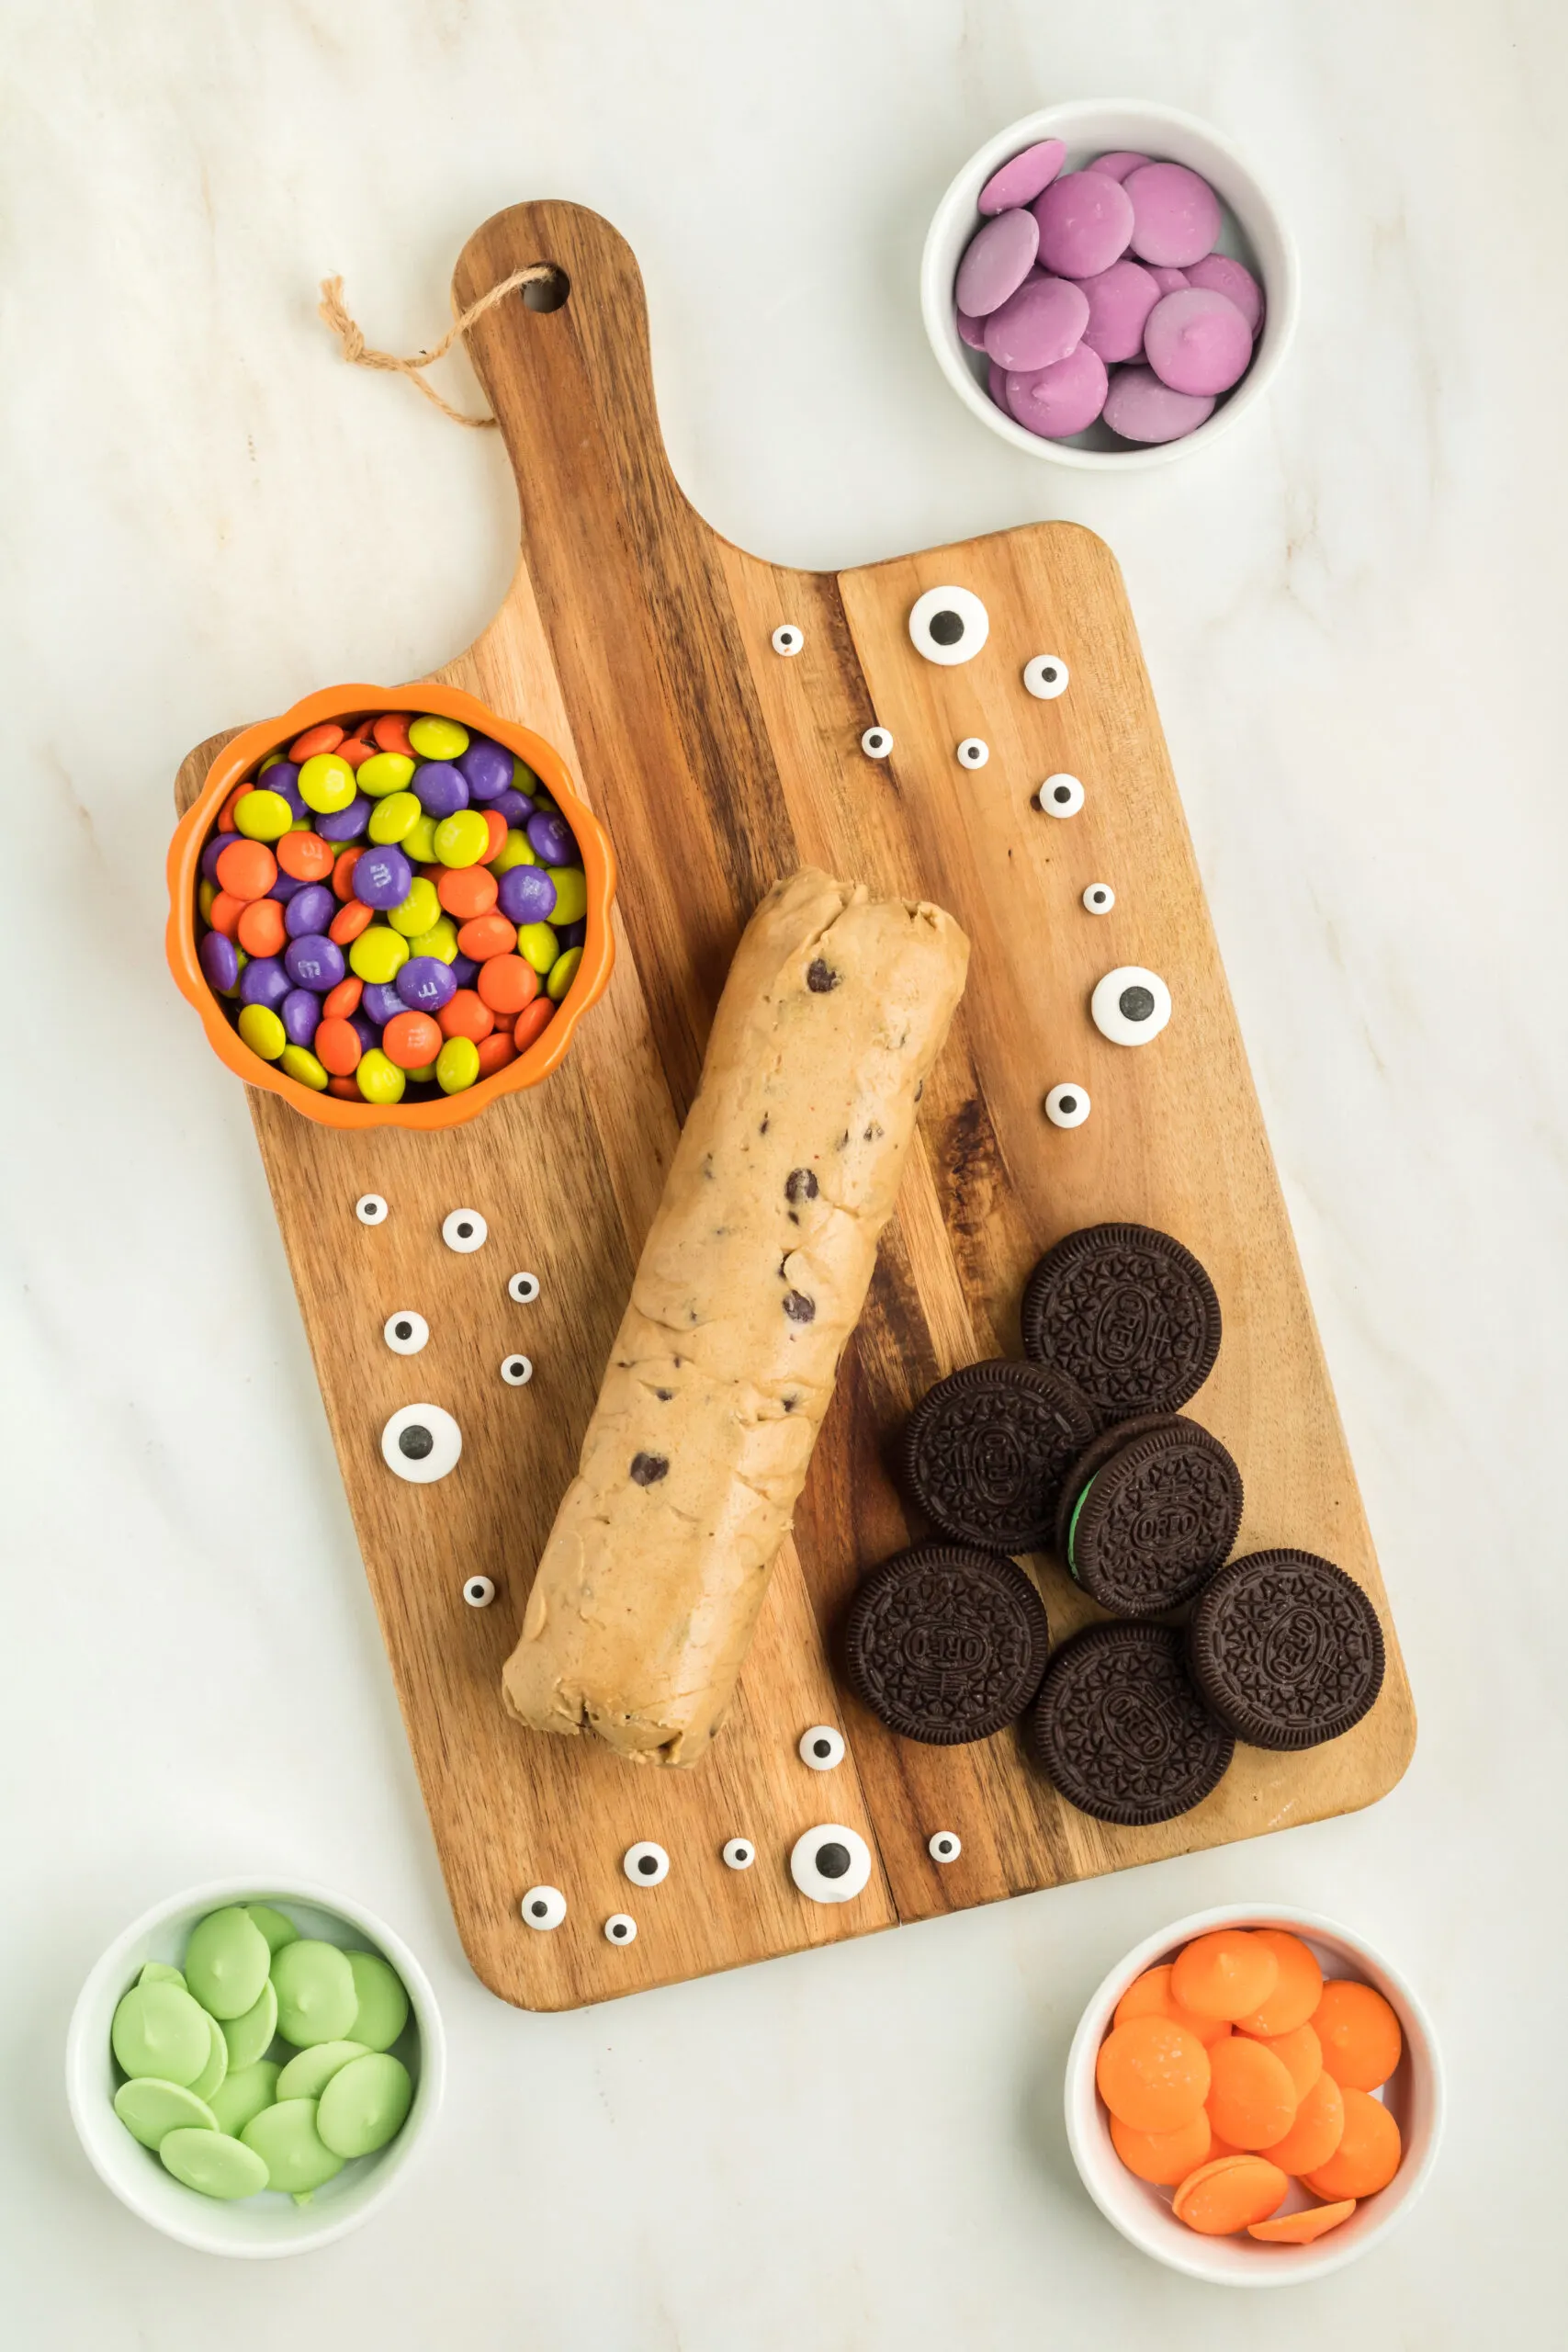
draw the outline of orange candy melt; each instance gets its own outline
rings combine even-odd
[[[1348,2218],[1356,2209],[1356,2199],[1350,2199],[1248,2224],[1248,2234],[1262,2242],[1298,2245],[1310,2244]]]
[[[1323,2049],[1325,2065],[1343,2089],[1370,2092],[1385,2083],[1396,2069],[1402,2054],[1402,2034],[1397,2017],[1387,2000],[1371,1985],[1345,1978],[1327,1981],[1311,2020]]]
[[[285,874],[302,882],[320,882],[333,872],[336,854],[330,843],[314,832],[291,831],[281,837],[275,849],[276,863]]]
[[[1311,2019],[1321,1997],[1323,1980],[1320,1967],[1308,1947],[1297,1936],[1280,1929],[1259,1928],[1252,1931],[1256,1941],[1274,1953],[1279,1972],[1273,1987],[1257,2009],[1235,2020],[1239,2030],[1270,2040],[1290,2032]]]
[[[1293,2124],[1299,2099],[1291,2075],[1281,2060],[1258,2041],[1235,2034],[1211,2050],[1212,2085],[1206,2102],[1213,2128],[1231,2147],[1245,2151],[1263,2149],[1280,2140]]]
[[[1255,2041],[1280,2059],[1291,2077],[1298,2101],[1323,2073],[1323,2052],[1317,2037],[1311,2025],[1302,2024],[1291,2031],[1273,2037],[1252,2036],[1238,2027],[1244,2038]]]
[[[1171,1963],[1163,1963],[1145,1972],[1129,1986],[1116,2007],[1112,2021],[1116,2026],[1137,2015],[1156,2014],[1172,2018],[1191,2029],[1207,2046],[1228,2034],[1232,2030],[1228,2021],[1202,2017],[1182,2008],[1170,1993]]]
[[[1272,2216],[1289,2191],[1289,2178],[1278,2165],[1258,2155],[1247,2154],[1222,2157],[1199,2167],[1177,2187],[1172,2209],[1177,2218],[1200,2233],[1210,2235],[1232,2235]]]
[[[1228,1927],[1197,1938],[1185,1946],[1172,1965],[1171,1996],[1185,2008],[1213,2018],[1234,2020],[1259,2009],[1276,1985],[1280,1968],[1277,1956],[1252,1930]]]
[[[1344,2128],[1344,2102],[1340,2088],[1326,2073],[1321,2071],[1315,2082],[1302,2095],[1292,2124],[1282,2139],[1262,2151],[1292,2175],[1303,2176],[1326,2163],[1338,2147]]]
[[[1331,2201],[1349,2198],[1359,2199],[1377,2193],[1392,2180],[1401,2161],[1402,2144],[1398,2125],[1389,2109],[1367,2092],[1343,2086],[1344,2128],[1337,2148],[1327,2162],[1303,2175],[1303,2184],[1316,2195]]]
[[[1201,2109],[1184,2125],[1170,2132],[1156,2133],[1135,2131],[1112,2115],[1110,2125],[1111,2140],[1122,2164],[1138,2177],[1154,2185],[1175,2187],[1210,2158],[1213,2137],[1206,2113]]]
[[[1159,2015],[1145,2015],[1113,2029],[1099,2051],[1095,2076],[1101,2098],[1111,2113],[1135,2131],[1161,2133],[1178,2131],[1202,2109],[1211,2086],[1211,2053],[1190,2029]]]

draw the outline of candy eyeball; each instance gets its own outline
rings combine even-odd
[[[955,748],[955,757],[961,765],[971,770],[980,769],[988,762],[989,747],[982,739],[968,737],[961,741]]]
[[[1028,693],[1035,698],[1046,700],[1057,698],[1066,691],[1069,680],[1068,667],[1061,658],[1052,654],[1042,654],[1032,658],[1026,664],[1022,673],[1022,681]]]
[[[540,1932],[552,1930],[561,1925],[567,1915],[567,1904],[563,1894],[552,1885],[538,1885],[529,1889],[523,1897],[520,1906],[521,1917],[526,1925]]]
[[[488,1227],[484,1219],[475,1210],[462,1208],[452,1211],[444,1220],[441,1230],[444,1242],[452,1250],[464,1254],[472,1253],[483,1247],[488,1238]]]
[[[755,1858],[755,1849],[750,1841],[743,1838],[734,1838],[726,1842],[722,1849],[722,1858],[727,1867],[733,1871],[743,1871],[751,1867]]]
[[[1080,780],[1066,772],[1049,775],[1039,786],[1036,797],[1038,806],[1048,814],[1064,820],[1076,815],[1084,807],[1085,792]]]
[[[791,659],[802,650],[804,644],[804,633],[798,627],[788,623],[776,627],[772,635],[771,643],[775,653]]]
[[[1115,892],[1108,884],[1096,882],[1088,886],[1082,893],[1081,903],[1087,911],[1098,915],[1108,913],[1115,905]]]
[[[478,1610],[490,1607],[495,1596],[495,1586],[491,1579],[482,1575],[469,1577],[462,1588],[463,1599],[469,1607]]]
[[[1048,1120],[1059,1128],[1074,1128],[1082,1125],[1089,1116],[1091,1106],[1090,1099],[1086,1090],[1077,1084],[1067,1082],[1055,1085],[1045,1095],[1043,1107]]]
[[[510,1277],[507,1285],[508,1295],[517,1304],[533,1304],[540,1295],[541,1286],[538,1277],[530,1272],[517,1272]]]
[[[670,1857],[662,1847],[650,1839],[634,1843],[623,1857],[623,1872],[634,1884],[653,1885],[660,1883],[670,1874]]]
[[[387,1319],[383,1334],[386,1344],[395,1352],[403,1355],[414,1355],[426,1345],[430,1336],[428,1324],[424,1317],[411,1310],[400,1310]]]
[[[375,1193],[366,1193],[355,1202],[355,1214],[361,1223],[367,1226],[377,1226],[386,1221],[389,1214],[388,1204],[384,1197]]]
[[[928,1840],[928,1851],[933,1860],[941,1864],[947,1864],[958,1859],[962,1851],[962,1842],[957,1834],[950,1831],[938,1831]]]
[[[908,614],[908,632],[915,648],[926,660],[942,666],[955,666],[971,661],[984,648],[988,633],[988,615],[981,599],[964,588],[948,585],[930,589],[919,597]]]
[[[873,725],[864,730],[860,740],[861,749],[865,755],[875,760],[885,760],[891,752],[894,739],[890,730],[879,725]]]
[[[457,1464],[463,1442],[458,1425],[450,1414],[434,1405],[420,1403],[402,1407],[388,1419],[381,1434],[381,1453],[389,1467],[408,1483],[434,1483],[446,1476]]]
[[[611,1916],[604,1923],[604,1933],[606,1940],[618,1945],[626,1945],[635,1940],[637,1931],[636,1920],[628,1914],[619,1913]]]
[[[795,1842],[790,1853],[790,1872],[795,1887],[809,1899],[823,1904],[845,1904],[864,1890],[871,1875],[871,1857],[865,1842],[853,1829],[836,1824],[823,1824],[806,1832]]]
[[[1140,967],[1123,967],[1106,974],[1095,987],[1090,1002],[1091,1017],[1101,1034],[1112,1042],[1126,1046],[1142,1046],[1161,1033],[1171,1016],[1172,1003],[1168,988],[1159,976]]]
[[[500,1367],[501,1376],[507,1385],[520,1386],[527,1384],[533,1376],[533,1367],[530,1358],[522,1354],[513,1354],[503,1359]]]
[[[797,1753],[808,1768],[817,1771],[829,1771],[842,1761],[846,1750],[842,1733],[830,1725],[816,1725],[803,1734],[798,1743]]]

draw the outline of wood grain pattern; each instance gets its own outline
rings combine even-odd
[[[500,214],[464,250],[454,292],[465,303],[529,260],[564,268],[571,297],[553,313],[500,305],[469,338],[517,473],[523,560],[501,613],[468,651],[438,673],[553,741],[615,840],[621,868],[616,976],[555,1079],[449,1135],[340,1136],[252,1091],[256,1127],[456,1916],[472,1965],[502,1997],[538,2009],[571,2006],[1367,1804],[1394,1784],[1415,1745],[1411,1700],[1119,572],[1102,543],[1072,526],[1037,526],[834,577],[777,568],[728,546],[694,513],[669,472],[656,423],[640,280],[628,248],[603,220],[574,207],[538,203]],[[739,930],[767,884],[804,860],[949,906],[975,942],[968,993],[929,1089],[899,1205],[726,1731],[693,1773],[629,1767],[594,1742],[528,1735],[503,1714],[498,1679],[558,1498],[569,1478]],[[1024,1762],[1014,1732],[955,1751],[894,1740],[832,1682],[831,1630],[858,1573],[914,1532],[884,1467],[888,1438],[919,1390],[959,1362],[1019,1350],[1018,1297],[1034,1258],[1063,1232],[1111,1216],[1174,1231],[1210,1266],[1226,1314],[1220,1364],[1190,1409],[1235,1451],[1247,1482],[1243,1548],[1293,1542],[1339,1560],[1381,1609],[1391,1666],[1377,1709],[1347,1738],[1297,1758],[1246,1749],[1204,1805],[1160,1829],[1122,1832],[1074,1814]],[[795,1836],[825,1817],[860,1827],[882,1865],[857,1903],[822,1910],[795,1894],[785,1863]],[[392,1480],[378,1456],[384,1417],[418,1396],[447,1405],[465,1430],[459,1472],[429,1489]],[[1123,961],[1160,970],[1177,1004],[1165,1035],[1138,1051],[1108,1045],[1087,1016],[1094,980]],[[971,664],[938,669],[909,645],[906,615],[919,591],[952,581],[987,605],[990,641]],[[1099,1614],[1052,1561],[1032,1561],[1057,1635]],[[842,1723],[851,1758],[821,1779],[799,1765],[795,1743],[813,1721]],[[521,1927],[516,1901],[537,1880],[569,1894],[568,1924],[548,1936]],[[671,1850],[669,1881],[633,1896],[618,1857],[643,1836]],[[1083,813],[1059,823],[1032,805],[1032,787],[1057,768],[1084,780]],[[1095,1110],[1082,1129],[1053,1130],[1039,1103],[1058,1079],[1087,1086]],[[431,1345],[411,1361],[381,1348],[380,1323],[403,1305],[427,1316]],[[483,1212],[491,1238],[475,1258],[443,1250],[440,1218],[460,1204]],[[1069,693],[1042,704],[1021,686],[1024,661],[1045,650],[1070,664]],[[500,1357],[521,1345],[538,1368],[524,1391],[500,1383]],[[357,1227],[351,1203],[372,1187],[392,1204],[384,1228]],[[496,1605],[468,1611],[459,1585],[476,1568],[496,1577]],[[857,747],[874,716],[895,733],[892,760],[873,763]],[[629,1951],[603,1941],[603,1918],[626,1906],[640,1920]],[[522,1265],[545,1283],[535,1307],[513,1306],[503,1283]],[[756,1868],[727,1872],[717,1849],[733,1834],[756,1841]],[[939,1870],[925,1849],[936,1827],[960,1832],[962,1860]],[[1089,917],[1078,895],[1093,878],[1114,884],[1115,911]],[[985,770],[961,771],[953,747],[971,732],[991,745]],[[786,619],[806,633],[798,658],[774,656],[770,633]],[[181,770],[182,806],[200,785],[216,741]]]

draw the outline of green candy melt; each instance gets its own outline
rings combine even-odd
[[[276,1990],[269,1977],[264,1984],[261,1996],[253,2007],[238,2018],[223,2021],[220,2029],[227,2043],[229,2069],[245,2068],[265,2055],[277,2030],[277,2001]]]
[[[113,2052],[125,2075],[133,2077],[152,2076],[188,2087],[210,2063],[210,2018],[186,1989],[163,1980],[134,1986],[119,2000],[110,2030]]]
[[[230,1906],[208,1916],[193,1930],[185,1955],[185,1973],[190,1992],[213,2017],[222,2021],[236,2018],[252,2008],[261,1996],[273,1957],[267,1938],[242,1906]]]
[[[209,2043],[208,2062],[189,2086],[194,2095],[208,2102],[221,2085],[228,2072],[228,2047],[221,2024],[216,2018],[209,2018]]]
[[[340,2172],[344,2159],[323,2143],[317,2130],[317,2101],[297,2098],[276,2103],[256,2114],[242,2134],[243,2145],[261,2159],[271,2188],[298,2196],[309,2194]]]
[[[400,1980],[388,1962],[378,1954],[351,1951],[347,1956],[354,1978],[358,2004],[352,2028],[352,2038],[374,2052],[388,2052],[402,2032],[409,2016],[409,2000]]]
[[[313,1939],[301,1939],[285,1946],[272,1960],[272,1978],[278,1999],[278,2032],[298,2049],[350,2037],[359,1999],[348,1958],[338,1947]]]
[[[299,1930],[292,1921],[273,1906],[258,1903],[244,1906],[248,1917],[265,1937],[272,1952],[276,1953],[283,1945],[299,1939]]]
[[[387,2053],[374,2053],[350,2062],[332,2077],[321,2096],[315,2120],[316,2130],[325,2144],[343,2158],[361,2156],[383,2148],[401,2128],[412,2100],[412,2083],[403,2063]]]
[[[242,2141],[213,2130],[180,2128],[169,2132],[163,2140],[157,2154],[167,2170],[184,2185],[213,2199],[229,2200],[250,2196],[269,2184],[266,2162]]]
[[[172,1983],[186,1990],[186,1980],[181,1971],[166,1963],[155,1961],[149,1961],[142,1967],[138,1982],[142,1984],[157,1982]]]
[[[264,2059],[243,2068],[232,2069],[209,2103],[218,2129],[231,2135],[240,2136],[254,2117],[274,2102],[281,2069],[276,2062]]]
[[[357,2058],[370,2054],[369,2045],[358,2040],[342,2040],[322,2043],[302,2050],[285,2065],[278,2078],[276,2096],[280,2100],[319,2098],[329,2081],[344,2066]]]
[[[216,2131],[220,2128],[218,2115],[188,2088],[153,2077],[141,2077],[122,2083],[113,2100],[115,2111],[129,2131],[144,2146],[156,2152],[168,2132],[176,2129]]]

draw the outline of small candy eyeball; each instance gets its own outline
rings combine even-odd
[[[958,1859],[962,1852],[962,1842],[957,1834],[950,1831],[938,1831],[928,1840],[928,1850],[932,1860],[941,1864],[949,1863]]]
[[[871,1873],[871,1857],[865,1842],[853,1829],[839,1824],[823,1824],[806,1832],[795,1841],[790,1855],[790,1872],[795,1887],[811,1900],[824,1904],[840,1904],[852,1900],[866,1888]]]
[[[660,1883],[668,1876],[671,1867],[669,1855],[661,1846],[649,1839],[634,1843],[623,1857],[623,1872],[634,1884],[651,1885]]]
[[[722,1849],[722,1858],[727,1867],[733,1871],[743,1871],[751,1867],[755,1858],[755,1848],[748,1838],[735,1838],[728,1840]]]
[[[864,730],[860,740],[861,749],[865,755],[875,760],[885,760],[891,752],[894,740],[890,730],[879,725],[873,725]]]
[[[552,1930],[561,1925],[567,1915],[566,1898],[558,1889],[548,1885],[538,1885],[529,1889],[523,1897],[520,1906],[521,1917],[526,1925],[540,1932]]]
[[[412,1355],[420,1351],[426,1344],[430,1336],[428,1324],[424,1317],[411,1310],[400,1310],[388,1318],[383,1332],[385,1342],[393,1351],[402,1355]]]
[[[804,644],[804,633],[797,626],[783,623],[773,631],[771,641],[774,652],[787,658],[795,656],[802,650]]]
[[[466,1254],[474,1252],[483,1247],[488,1238],[488,1225],[476,1210],[462,1208],[452,1211],[444,1220],[441,1230],[444,1242],[451,1250]]]
[[[527,1356],[514,1353],[503,1359],[500,1367],[502,1379],[509,1385],[519,1386],[528,1384],[533,1375],[533,1363]]]
[[[1107,884],[1096,882],[1088,886],[1082,894],[1081,902],[1087,911],[1098,915],[1108,913],[1115,905],[1115,894],[1113,888]]]
[[[1043,1107],[1048,1120],[1059,1128],[1074,1128],[1085,1123],[1089,1115],[1091,1107],[1090,1099],[1086,1090],[1077,1083],[1066,1082],[1055,1085],[1046,1094]]]
[[[1069,672],[1066,662],[1053,653],[1033,656],[1026,664],[1022,673],[1022,681],[1028,693],[1035,698],[1046,700],[1057,698],[1066,691],[1069,681]]]
[[[1127,1046],[1142,1046],[1161,1033],[1171,1016],[1172,1001],[1168,986],[1157,975],[1140,967],[1123,967],[1106,974],[1096,986],[1090,1000],[1091,1017],[1102,1035],[1111,1041]]]
[[[941,666],[955,666],[971,661],[984,648],[988,633],[988,615],[981,599],[967,589],[948,585],[929,589],[918,598],[908,615],[908,634],[917,650],[927,660]]]
[[[507,1285],[508,1295],[517,1304],[533,1304],[540,1296],[541,1285],[538,1277],[530,1272],[517,1272],[510,1277]]]
[[[803,1734],[798,1743],[797,1751],[803,1762],[815,1771],[833,1770],[842,1760],[847,1748],[841,1733],[830,1725],[816,1725]]]
[[[1080,780],[1066,772],[1049,775],[1039,786],[1036,796],[1037,805],[1049,815],[1063,819],[1076,815],[1084,807],[1085,792]]]
[[[482,1575],[469,1577],[462,1588],[463,1599],[469,1607],[477,1610],[488,1608],[494,1600],[496,1587],[491,1579]]]
[[[355,1202],[355,1214],[361,1223],[367,1226],[376,1226],[384,1222],[389,1213],[386,1199],[376,1193],[366,1193]]]
[[[434,1483],[447,1475],[456,1465],[462,1453],[460,1428],[451,1415],[434,1405],[420,1403],[402,1407],[387,1420],[380,1436],[383,1460],[399,1476],[411,1483]]]
[[[635,1940],[637,1931],[637,1923],[631,1916],[624,1913],[616,1913],[605,1920],[604,1930],[605,1939],[615,1944],[626,1945]]]
[[[987,763],[989,756],[989,747],[982,739],[968,737],[961,741],[955,748],[955,755],[960,764],[970,770],[978,770]]]

